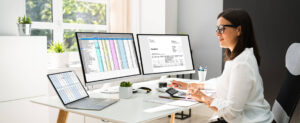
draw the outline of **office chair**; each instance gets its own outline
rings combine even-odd
[[[286,59],[286,75],[284,81],[282,85],[279,93],[273,105],[272,112],[273,112],[276,123],[289,123],[292,118],[295,109],[298,103],[300,96],[300,43],[294,43],[289,46],[289,47],[287,51],[285,61]]]

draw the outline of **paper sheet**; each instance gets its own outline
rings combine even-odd
[[[143,111],[145,112],[152,113],[162,111],[173,109],[175,109],[179,107],[168,105],[163,105],[161,106],[157,106],[159,107],[150,108]]]
[[[179,100],[172,102],[166,104],[169,105],[180,106],[184,107],[191,106],[198,103],[198,102],[187,101],[183,100]]]
[[[195,101],[183,100],[176,100],[161,98],[155,97],[157,98],[149,98],[145,99],[145,101],[150,102],[163,104],[175,106],[179,106],[184,107],[191,106],[200,102]]]

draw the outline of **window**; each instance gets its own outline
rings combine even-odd
[[[63,41],[67,44],[68,51],[78,51],[74,32],[77,31],[102,32],[107,32],[108,28],[108,0],[26,0],[26,15],[32,18],[32,35],[37,36],[47,36],[47,40],[48,48],[52,41],[64,42]]]

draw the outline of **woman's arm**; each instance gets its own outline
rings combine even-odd
[[[252,88],[254,87],[255,81],[255,75],[253,69],[251,69],[251,66],[247,63],[243,63],[243,62],[234,65],[231,70],[229,81],[227,97],[220,97],[216,98],[211,102],[210,106],[212,107],[216,107],[218,110],[218,115],[223,117],[225,120],[229,122],[233,120],[241,115],[244,109],[245,104],[246,104]]]
[[[215,77],[217,78],[210,79],[206,81],[199,83],[200,82],[196,83],[189,83],[191,84],[191,88],[195,89],[199,89],[203,90],[205,89],[210,90],[214,90],[216,89],[215,85],[216,87],[216,84],[220,77]],[[173,80],[172,80],[170,85],[168,86],[171,87],[178,89],[185,90],[189,89],[188,86],[188,84],[184,82]]]
[[[216,89],[216,85],[219,80],[221,76],[218,77],[214,78],[213,78],[200,83],[201,88],[199,89],[205,90],[203,89],[210,90],[215,90]]]
[[[211,106],[212,101],[213,103],[214,98],[211,97],[206,95],[202,92],[201,91],[200,89],[194,89],[190,90],[192,94],[192,98],[207,105],[209,108],[216,112],[219,110],[215,107],[213,106]]]
[[[187,90],[188,88],[188,84],[184,82],[173,80],[169,86],[170,87],[177,88],[178,89]],[[204,89],[204,83],[190,83],[192,88],[199,89],[197,88]]]

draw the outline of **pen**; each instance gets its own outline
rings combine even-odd
[[[204,71],[203,67],[201,65],[199,68],[199,71]]]
[[[158,96],[161,98],[171,99],[175,100],[179,100],[180,98],[167,97],[163,96]]]

